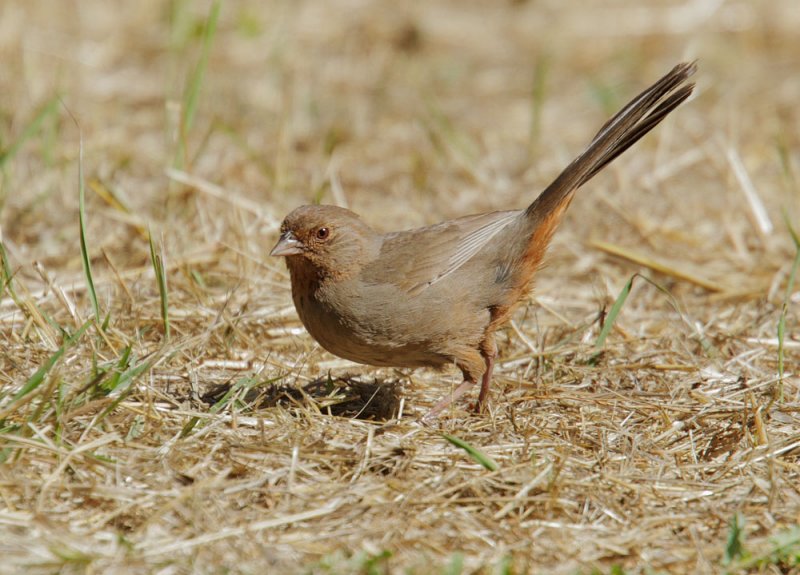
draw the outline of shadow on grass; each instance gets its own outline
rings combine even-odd
[[[309,407],[327,415],[378,421],[389,420],[396,416],[399,408],[402,389],[401,381],[395,380],[386,381],[376,380],[367,382],[346,376],[334,379],[327,377],[318,378],[302,386],[276,384],[248,390],[240,401],[250,410],[266,409],[281,406],[289,408],[294,407]],[[231,389],[233,383],[224,383],[213,387],[199,398],[204,402],[212,406],[223,400]]]

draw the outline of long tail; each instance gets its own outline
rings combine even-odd
[[[533,219],[538,224],[549,223],[550,230],[539,229],[537,233],[549,236],[569,203],[575,190],[585,183],[657,125],[671,112],[690,96],[695,84],[684,84],[696,69],[696,63],[680,63],[663,77],[631,101],[602,127],[582,154],[570,163],[552,183],[547,187],[525,211],[525,217]]]

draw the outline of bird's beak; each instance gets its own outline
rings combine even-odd
[[[271,256],[283,256],[298,255],[303,253],[302,244],[294,235],[291,231],[287,231],[280,235],[279,240],[270,253]]]

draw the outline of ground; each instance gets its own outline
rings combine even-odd
[[[800,14],[793,0],[539,1],[394,3],[386,1],[48,1],[4,0],[0,9],[0,462],[0,573],[634,573],[797,572],[800,559],[800,321],[795,232],[800,228]],[[498,335],[500,354],[488,414],[472,415],[469,396],[427,427],[417,419],[460,381],[458,370],[390,370],[355,365],[327,354],[305,333],[294,311],[284,262],[268,256],[282,217],[295,206],[316,201],[348,205],[380,230],[402,229],[481,211],[524,207],[577,154],[612,112],[679,61],[698,59],[696,95],[578,194],[555,238],[535,291]],[[614,305],[633,282],[618,315]]]

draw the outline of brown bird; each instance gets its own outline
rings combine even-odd
[[[508,320],[515,306],[531,291],[534,274],[540,266],[548,245],[576,190],[658,124],[690,95],[695,85],[685,83],[697,68],[694,63],[681,63],[630,102],[601,128],[588,146],[525,210],[501,211],[472,215],[422,228],[383,234],[375,231],[353,212],[336,206],[307,205],[293,210],[282,223],[280,238],[270,255],[286,257],[295,307],[306,329],[323,348],[342,358],[368,365],[402,367],[440,367],[454,363],[463,373],[463,383],[435,405],[425,417],[433,417],[481,380],[481,387],[476,407],[479,412],[486,405],[496,352],[495,331]]]

